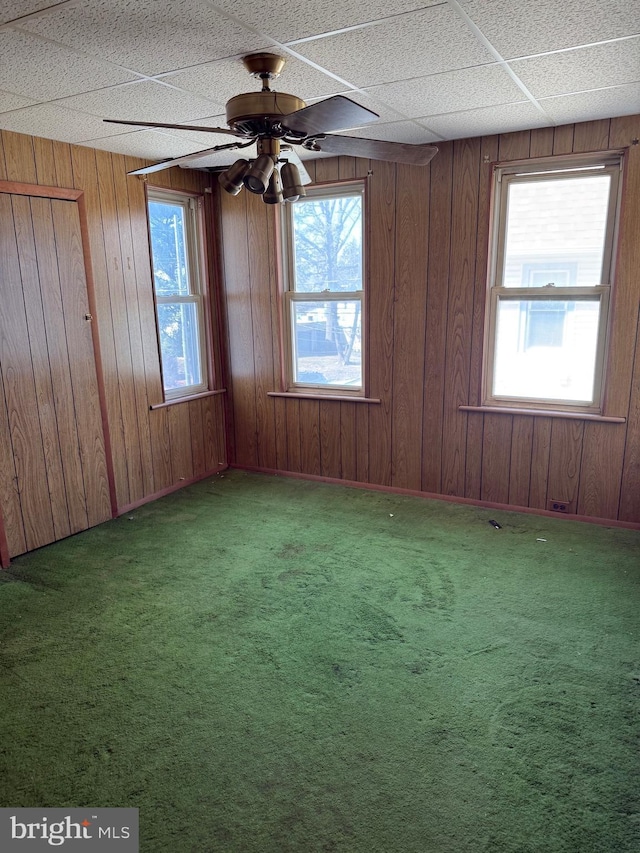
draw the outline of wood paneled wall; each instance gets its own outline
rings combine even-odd
[[[143,162],[107,152],[1,131],[0,136],[0,180],[82,190],[84,194],[109,429],[112,450],[117,504],[119,511],[188,480],[226,465],[224,395],[207,397],[150,411],[150,405],[163,402],[151,277],[144,182],[126,173]],[[203,193],[210,183],[207,173],[175,169],[154,176],[154,185]],[[211,233],[214,221],[212,195],[205,196],[211,274],[216,285],[215,241]],[[223,387],[216,301],[214,297],[212,322],[218,387]]]
[[[572,513],[640,523],[640,145],[640,117],[632,116],[444,143],[429,167],[419,168],[346,158],[320,159],[309,164],[316,182],[369,176],[369,275],[368,288],[369,396],[381,398],[381,404],[340,402],[267,397],[267,391],[280,390],[279,287],[276,265],[275,210],[247,192],[234,197],[219,192],[222,234],[224,291],[232,408],[230,461],[238,465],[310,474],[544,510],[550,498],[569,502]],[[622,424],[532,416],[460,411],[460,405],[479,405],[485,305],[491,162],[628,147],[608,370],[607,413],[628,419]]]

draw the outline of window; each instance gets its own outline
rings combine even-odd
[[[364,392],[363,371],[363,209],[364,184],[351,184],[340,186],[307,189],[307,196],[293,203],[282,206],[283,219],[284,254],[286,266],[285,314],[285,351],[287,355],[287,391],[363,396]]]
[[[201,221],[201,203],[198,197],[152,189],[148,194],[148,209],[154,285],[164,393],[166,400],[188,396],[208,390],[207,347],[204,311],[205,280],[202,256]]]
[[[600,413],[602,408],[606,346],[622,158],[618,154],[594,158],[567,158],[516,164],[495,168],[494,208],[484,371],[484,404]]]

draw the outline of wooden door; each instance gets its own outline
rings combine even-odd
[[[112,517],[111,488],[92,331],[80,218],[77,201],[0,191],[0,508],[10,557],[76,533]]]

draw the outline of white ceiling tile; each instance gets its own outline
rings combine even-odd
[[[597,46],[551,54],[530,59],[510,62],[510,65],[514,72],[537,98],[601,88],[640,81],[640,37]]]
[[[367,89],[368,93],[390,104],[405,115],[412,117],[485,107],[503,103],[510,103],[526,100],[525,95],[500,65],[492,65],[479,68],[448,72],[412,80],[388,84]]]
[[[541,99],[540,104],[556,123],[560,124],[593,120],[631,114],[640,113],[640,83],[631,84],[566,96],[560,96]]]
[[[312,3],[306,3],[299,0],[281,0],[266,7],[262,0],[215,0],[217,6],[282,43],[338,30],[424,8],[441,4],[444,0],[394,0],[391,5],[388,0],[316,0]]]
[[[211,98],[222,104],[239,93],[260,91],[261,83],[245,70],[240,58],[220,60],[192,68],[173,74],[162,76],[163,80],[177,87],[196,94]],[[280,76],[271,82],[271,88],[276,91],[287,92],[295,95],[306,101],[323,96],[336,94],[345,91],[345,87],[329,76],[298,59],[284,54],[286,63],[283,71]]]
[[[0,31],[0,87],[20,95],[39,100],[58,98],[136,79],[135,75],[106,63],[101,63],[91,58],[66,49],[27,33],[6,29]]]
[[[100,118],[74,111],[50,104],[41,104],[0,114],[0,128],[21,133],[49,138],[65,142],[78,142],[120,133],[122,128],[104,124]]]
[[[116,137],[107,137],[103,139],[93,139],[86,142],[88,146],[131,156],[142,157],[147,159],[158,160],[177,157],[200,150],[202,146],[198,143],[189,145],[185,140],[150,130],[121,134]]]
[[[515,104],[496,106],[486,108],[426,117],[421,120],[429,129],[446,139],[466,138],[476,136],[515,131],[549,125],[550,121],[543,116],[529,101]]]
[[[458,68],[480,65],[494,61],[492,55],[476,40],[460,18],[447,6],[441,5],[390,19],[378,25],[296,45],[296,51],[355,85],[362,87],[418,77]]]
[[[55,0],[4,0],[0,9],[0,25],[39,11],[52,5]]]
[[[226,17],[204,0],[173,0],[169,4],[151,0],[86,0],[81,5],[61,9],[25,22],[24,27],[56,41],[145,74],[155,74],[199,64],[241,52],[247,52],[268,46],[269,42]]]
[[[79,95],[59,101],[60,105],[112,119],[117,119],[182,123],[219,112],[221,107],[207,100],[172,88],[155,81],[143,81]]]
[[[0,113],[18,109],[36,103],[35,100],[15,95],[11,93],[0,91]]]
[[[538,0],[534,3],[523,0],[457,0],[489,41],[504,58],[514,58],[617,38],[640,32],[640,3],[635,0],[551,0]]]

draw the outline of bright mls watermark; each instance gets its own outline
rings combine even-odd
[[[111,853],[139,853],[139,827],[138,808],[74,808],[70,809],[52,808],[0,808],[0,850],[5,853],[40,851],[49,851],[53,848],[84,853]]]

